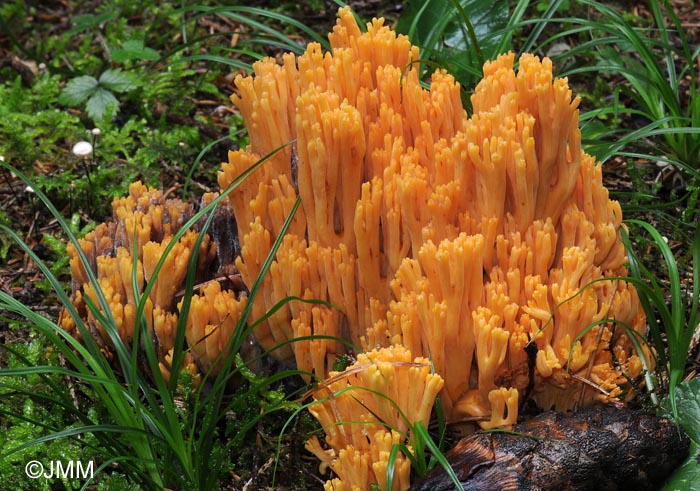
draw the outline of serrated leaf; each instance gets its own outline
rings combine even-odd
[[[676,421],[686,432],[691,439],[698,445],[700,445],[700,378],[694,378],[688,381],[678,384],[675,391],[677,407],[683,409],[678,411],[678,421]],[[667,397],[662,401],[660,415],[669,418],[673,418],[673,411],[670,397]]]
[[[676,404],[679,409],[677,422],[689,436],[691,440],[690,455],[683,464],[672,476],[661,491],[700,491],[700,378],[694,378],[688,381],[678,384],[675,391]],[[667,396],[661,403],[660,416],[673,418],[673,411],[671,398]]]
[[[94,94],[91,96],[87,102],[86,109],[89,116],[95,121],[101,120],[110,106],[111,106],[114,113],[116,113],[119,105],[118,101],[112,92],[102,87],[98,87]]]
[[[64,88],[59,98],[59,103],[70,106],[77,106],[83,103],[91,96],[92,96],[98,87],[99,83],[94,77],[85,75],[75,78],[69,81]]]
[[[134,89],[137,85],[137,79],[135,75],[127,72],[123,72],[119,69],[110,69],[103,72],[99,79],[99,84],[103,87],[112,91],[119,92],[125,92]]]
[[[137,39],[130,39],[123,43],[120,49],[112,50],[111,58],[113,62],[122,63],[131,60],[158,60],[160,56],[156,50],[146,47],[143,40]]]

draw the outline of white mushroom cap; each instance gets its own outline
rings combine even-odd
[[[86,157],[93,153],[93,145],[86,141],[79,141],[73,146],[72,150],[73,154],[79,157]]]

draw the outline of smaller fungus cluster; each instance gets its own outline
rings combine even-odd
[[[323,448],[315,436],[307,442],[307,448],[321,460],[321,471],[330,468],[337,477],[328,481],[325,486],[326,491],[351,491],[357,489],[371,489],[372,485],[379,485],[379,489],[387,489],[386,478],[392,446],[405,444],[413,454],[411,442],[414,437],[409,427],[420,422],[427,428],[435,398],[443,386],[443,378],[432,372],[429,360],[421,358],[413,359],[410,352],[402,346],[393,346],[360,354],[356,362],[341,372],[331,372],[329,377],[315,393],[316,403],[310,406],[310,411],[324,427],[327,449]],[[394,490],[409,488],[410,460],[400,452],[394,462]]]
[[[129,196],[113,200],[113,220],[99,225],[78,242],[87,261],[85,265],[72,244],[67,245],[73,282],[73,302],[90,333],[110,356],[114,341],[86,303],[87,297],[95,307],[100,305],[94,284],[90,280],[86,268],[90,268],[109,307],[109,313],[121,341],[130,346],[137,326],[136,315],[146,285],[150,285],[150,292],[143,304],[143,312],[152,342],[156,349],[164,375],[168,375],[179,315],[182,302],[178,300],[184,290],[186,276],[193,251],[197,245],[198,233],[190,229],[176,240],[175,235],[195,213],[195,207],[178,199],[167,199],[162,192],[136,182],[129,187]],[[231,246],[219,247],[205,234],[196,255],[195,281],[199,283],[199,292],[192,297],[186,327],[186,340],[190,349],[184,364],[196,375],[209,370],[221,354],[240,315],[236,315],[245,303],[245,294],[222,289],[219,281],[209,281],[217,267],[231,261],[220,254]],[[80,333],[68,311],[63,311],[59,325],[79,338]],[[210,195],[201,199],[204,205],[214,197]]]

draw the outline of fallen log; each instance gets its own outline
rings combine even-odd
[[[641,491],[657,489],[685,459],[689,453],[690,439],[669,420],[633,411],[607,408],[586,410],[572,414],[545,412],[529,421],[515,426],[514,432],[480,432],[462,439],[446,456],[465,491],[537,491],[632,490]],[[411,491],[429,491],[452,490],[456,487],[443,468],[437,467],[413,486]]]

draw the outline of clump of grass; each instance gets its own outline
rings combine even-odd
[[[592,0],[581,0],[576,4],[587,9],[592,14],[586,17],[548,17],[527,22],[535,25],[525,43],[525,48],[545,51],[556,43],[570,38],[578,41],[551,58],[559,66],[573,66],[561,74],[568,76],[588,73],[606,76],[622,77],[626,83],[614,84],[603,103],[598,103],[595,108],[582,116],[582,138],[587,150],[603,162],[615,156],[631,159],[647,159],[674,169],[686,180],[685,200],[688,207],[684,218],[693,217],[698,209],[698,187],[700,183],[700,168],[697,162],[697,155],[700,150],[700,88],[697,78],[700,69],[697,65],[700,48],[691,46],[685,28],[668,0],[649,2],[651,25],[640,27],[630,22],[630,17],[612,6]],[[642,124],[632,129],[605,124],[605,120],[620,121],[624,116]],[[543,39],[539,38],[548,26],[559,26],[554,34]],[[560,2],[551,2],[550,7],[558,9]],[[593,124],[596,118],[604,124]]]
[[[650,338],[657,360],[657,379],[666,396],[658,408],[659,415],[673,419],[691,438],[691,449],[689,457],[667,482],[663,490],[692,489],[700,474],[698,462],[698,437],[700,433],[698,403],[700,399],[700,387],[697,376],[689,380],[684,380],[690,356],[692,342],[700,325],[700,281],[700,221],[695,224],[690,247],[690,269],[688,277],[684,278],[666,238],[651,224],[638,220],[632,220],[628,222],[636,235],[647,234],[662,256],[667,272],[667,278],[659,278],[656,270],[652,271],[639,261],[627,232],[623,229],[623,237],[630,261],[631,280],[635,285],[650,328]]]
[[[675,258],[665,238],[650,224],[640,220],[629,220],[629,224],[650,236],[653,244],[657,247],[664,261],[668,276],[665,282],[658,277],[658,271],[651,271],[639,261],[627,232],[623,229],[623,239],[628,253],[631,278],[635,285],[649,325],[651,341],[655,349],[659,367],[667,377],[669,399],[673,414],[678,420],[678,410],[675,396],[676,388],[683,379],[688,361],[691,342],[696,330],[700,324],[700,313],[698,309],[700,300],[700,227],[695,228],[691,244],[692,266],[691,276],[688,281],[682,276]],[[687,281],[693,283],[688,286]]]

